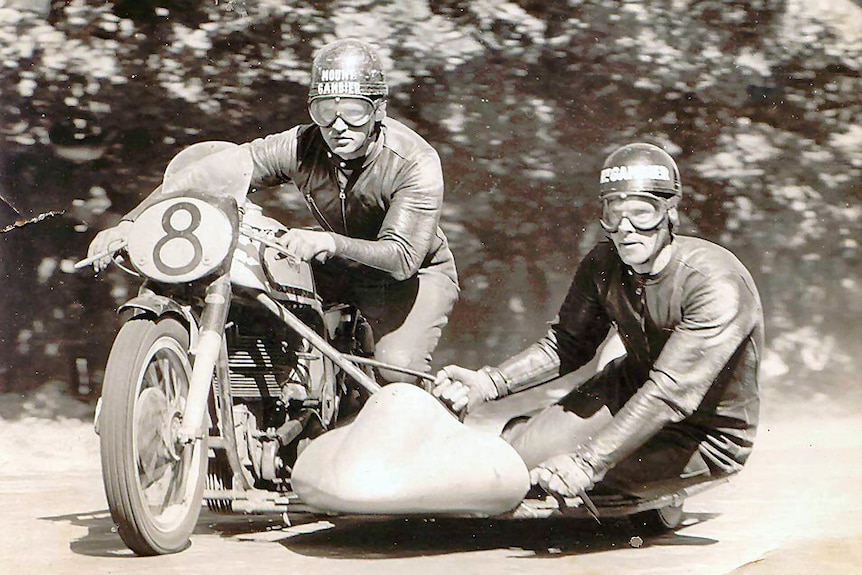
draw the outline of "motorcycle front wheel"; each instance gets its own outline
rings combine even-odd
[[[99,418],[103,480],[111,515],[125,544],[138,555],[160,555],[178,552],[186,548],[200,513],[207,459],[206,436],[191,443],[180,443],[177,438],[191,377],[188,332],[182,324],[170,317],[155,321],[148,319],[132,319],[122,327],[114,343],[107,364],[103,388],[102,407]]]

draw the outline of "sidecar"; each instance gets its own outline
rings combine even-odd
[[[557,517],[604,519],[626,517],[645,534],[653,534],[679,527],[684,517],[682,509],[685,499],[719,483],[715,481],[657,494],[644,498],[598,489],[588,497],[565,499],[538,495],[530,486],[529,474],[523,461],[511,446],[495,433],[470,428],[460,422],[428,393],[408,384],[390,384],[376,393],[350,425],[330,431],[311,442],[296,461],[291,480],[296,500],[284,510],[328,514],[446,517],[485,517],[499,519],[538,519]]]

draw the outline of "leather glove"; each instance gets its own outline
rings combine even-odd
[[[336,248],[335,238],[328,232],[300,229],[290,229],[285,234],[278,238],[277,242],[285,248],[289,256],[304,261],[316,260],[323,263],[330,257],[335,254]]]
[[[445,367],[436,374],[436,378],[431,391],[433,395],[439,398],[451,408],[454,412],[458,413],[465,409],[469,412],[480,404],[497,398],[498,394],[495,386],[489,375],[483,371],[475,371],[463,368],[456,365],[450,365]]]
[[[112,260],[113,252],[117,250],[121,243],[127,240],[132,221],[124,220],[115,226],[104,230],[98,233],[91,242],[88,249],[88,259],[100,254],[107,254],[92,263],[95,272],[98,273],[109,265]]]
[[[531,483],[541,487],[550,494],[557,494],[563,497],[574,497],[579,496],[593,487],[595,475],[593,468],[582,458],[576,454],[565,454],[552,457],[544,461],[530,471]]]

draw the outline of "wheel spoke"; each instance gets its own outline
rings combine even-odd
[[[155,459],[146,467],[141,466],[142,487],[145,491],[149,490],[155,485],[164,479],[166,470],[170,467],[170,462],[164,459]]]
[[[191,469],[196,449],[199,445],[196,441],[195,443],[184,446],[181,454],[181,458],[177,465],[180,471],[179,478],[180,479],[177,483],[178,491],[183,499],[186,491],[189,478],[189,474],[187,470]]]
[[[165,393],[168,399],[169,404],[173,403],[176,392],[174,382],[174,372],[171,365],[170,360],[167,356],[163,356],[158,359],[158,366],[161,373],[161,381],[163,385]]]
[[[167,509],[172,504],[176,505],[184,502],[188,476],[187,470],[190,469],[191,460],[194,452],[194,445],[187,445],[182,450],[179,461],[172,462],[172,478],[167,490],[163,503],[163,509]]]
[[[149,480],[147,484],[151,483],[155,480],[154,473],[160,460],[159,453],[161,445],[161,441],[157,434],[148,434],[149,436],[144,444],[139,443],[138,447],[139,461],[138,460],[139,468],[145,478]]]
[[[166,478],[166,484],[163,489],[161,499],[157,508],[163,511],[169,507],[173,499],[175,488],[177,481],[177,464],[175,462],[168,466],[172,472],[163,474],[163,478]]]
[[[144,388],[157,387],[157,383],[159,379],[156,367],[155,362],[151,361],[145,369],[143,377],[142,386],[142,391]]]
[[[170,415],[166,397],[162,390],[154,387],[150,387],[142,391],[137,400],[135,414],[136,444],[139,472],[142,482],[142,487],[146,489],[162,477],[164,466],[172,460],[166,440],[164,436]]]
[[[180,512],[186,502],[186,492],[188,480],[188,471],[193,461],[195,451],[194,446],[187,446],[184,450],[180,461],[172,461],[163,466],[163,470],[158,479],[145,493],[146,502],[150,508],[157,511],[156,515],[160,520],[167,521],[172,520],[172,514]]]
[[[173,392],[171,400],[172,404],[178,411],[182,412],[184,405],[184,394],[186,391],[183,386],[180,377],[179,369],[173,369],[171,372],[171,381]]]
[[[148,506],[161,512],[165,509],[168,496],[173,480],[173,474],[168,472],[171,467],[170,463],[165,462],[157,468],[157,472],[150,483],[144,489],[144,495]]]

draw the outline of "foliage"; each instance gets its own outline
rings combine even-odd
[[[860,171],[862,167],[859,72],[862,65],[862,9],[848,0],[655,1],[447,0],[330,0],[312,3],[280,1],[56,0],[48,18],[0,7],[0,135],[4,160],[0,191],[27,218],[47,210],[66,210],[63,218],[4,234],[2,268],[14,287],[2,296],[10,321],[0,343],[12,356],[5,384],[32,385],[27,376],[38,369],[59,373],[70,350],[88,337],[105,347],[115,326],[109,309],[129,293],[128,279],[116,272],[100,283],[66,273],[97,229],[113,222],[156,184],[167,160],[183,146],[204,139],[247,140],[303,122],[308,65],[316,48],[337,37],[359,35],[380,45],[393,87],[389,113],[415,126],[441,153],[449,190],[443,224],[458,257],[463,293],[436,360],[474,365],[500,360],[540,334],[558,306],[579,257],[600,235],[593,198],[595,173],[605,154],[617,144],[638,138],[662,144],[678,158],[686,187],[686,231],[708,237],[732,249],[752,268],[764,297],[769,325],[766,371],[776,376],[790,374],[786,387],[826,373],[839,386],[851,382],[860,348]]]

